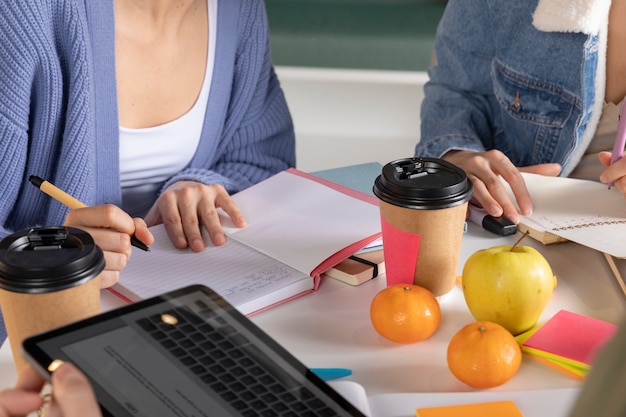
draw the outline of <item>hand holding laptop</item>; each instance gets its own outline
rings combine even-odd
[[[81,370],[91,383],[104,417],[132,417],[139,410],[145,415],[197,415],[193,410],[211,410],[212,415],[245,415],[253,410],[276,411],[279,415],[285,410],[295,410],[300,414],[363,417],[362,413],[330,387],[313,371],[305,366],[216,293],[207,287],[190,286],[147,299],[31,337],[22,344],[25,359],[46,379],[54,381],[64,362],[71,362]],[[181,413],[170,413],[173,407]]]
[[[59,367],[51,379],[54,385],[54,400],[49,404],[39,394],[45,382],[32,368],[26,369],[21,375],[14,389],[5,390],[0,393],[0,415],[24,415],[32,413],[45,407],[49,407],[48,415],[54,415],[62,417],[81,416],[101,417],[100,409],[94,395],[92,387],[85,376],[72,365],[68,363]]]

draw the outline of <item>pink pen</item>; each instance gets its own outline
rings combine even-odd
[[[611,163],[612,164],[614,163],[622,157],[626,143],[626,106],[623,105],[620,113],[618,125],[617,133],[612,152]],[[613,182],[611,182],[608,187],[609,189],[613,186]]]

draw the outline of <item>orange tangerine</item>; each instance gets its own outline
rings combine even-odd
[[[496,387],[506,382],[516,374],[520,366],[522,358],[521,348],[511,333],[502,326],[493,322],[481,321],[468,324],[457,332],[450,340],[447,351],[447,360],[448,366],[453,375],[463,382],[472,387],[481,389]]]
[[[385,338],[398,343],[412,343],[424,340],[430,337],[438,329],[441,319],[441,313],[439,303],[431,292],[420,286],[409,284],[396,284],[381,290],[374,298],[371,303],[370,312],[371,323],[376,331]]]

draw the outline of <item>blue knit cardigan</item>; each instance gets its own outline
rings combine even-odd
[[[24,228],[41,225],[59,225],[63,223],[68,210],[29,184],[28,177],[33,174],[47,179],[89,205],[108,203],[121,205],[121,191],[119,175],[119,125],[117,111],[113,0],[21,0],[3,2],[0,8],[0,231],[0,237]],[[291,117],[270,60],[267,20],[263,0],[225,0],[219,2],[214,72],[200,144],[189,166],[168,180],[165,187],[178,180],[193,180],[208,184],[223,184],[229,192],[234,193],[295,164],[295,142]]]

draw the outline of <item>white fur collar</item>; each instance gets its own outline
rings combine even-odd
[[[598,34],[607,23],[611,0],[540,0],[533,16],[533,23],[536,28],[542,31],[551,32],[581,32],[587,34]]]

